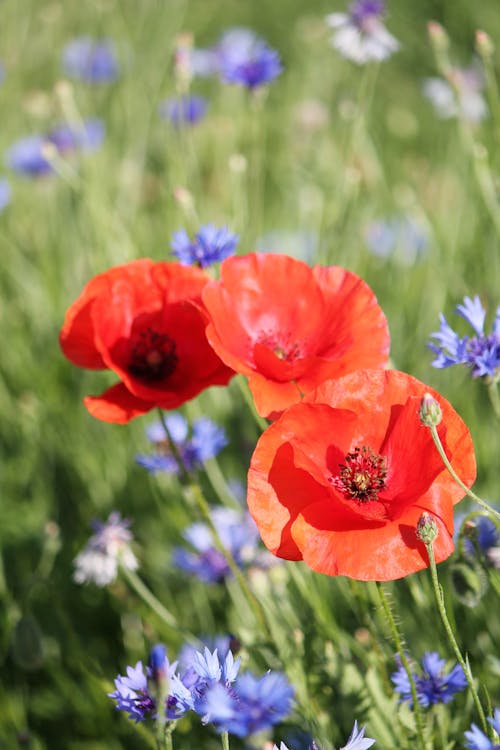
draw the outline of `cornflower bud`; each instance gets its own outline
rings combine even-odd
[[[436,523],[432,516],[427,512],[423,512],[417,524],[416,534],[419,539],[427,545],[432,543],[438,535],[438,528]]]

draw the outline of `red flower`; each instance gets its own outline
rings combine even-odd
[[[230,368],[247,376],[258,413],[273,420],[287,407],[300,401],[302,394],[312,390],[327,379],[336,378],[362,367],[383,367],[388,363],[389,337],[386,319],[373,293],[363,280],[341,267],[309,267],[304,263],[284,255],[256,254],[226,259],[221,266],[221,280],[208,283],[201,296],[211,318],[206,334],[215,351]]]
[[[147,258],[112,268],[92,279],[68,310],[60,336],[60,343],[65,356],[79,367],[113,370],[121,380],[98,397],[87,397],[84,402],[91,415],[105,421],[123,423],[156,407],[172,409],[192,398],[209,385],[225,385],[233,373],[223,364],[210,347],[205,336],[206,318],[201,308],[201,291],[209,279],[201,270],[175,263],[155,263]]]
[[[475,477],[475,458],[470,434],[465,424],[447,401],[415,378],[398,371],[361,370],[337,380],[325,382],[300,403],[287,410],[259,439],[251,461],[248,479],[248,504],[266,546],[276,555],[291,560],[303,560],[314,570],[330,575],[343,575],[360,580],[394,580],[428,566],[427,550],[416,534],[417,524],[423,513],[428,512],[437,523],[439,533],[433,545],[437,562],[447,559],[453,549],[453,505],[465,495],[445,469],[428,429],[419,419],[420,401],[425,392],[430,392],[441,406],[443,418],[437,429],[451,463],[466,485],[471,486]]]

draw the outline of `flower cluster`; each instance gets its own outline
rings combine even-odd
[[[422,675],[413,674],[416,687],[418,702],[425,707],[441,703],[445,704],[450,702],[456,693],[460,692],[467,687],[467,679],[461,666],[457,664],[447,673],[445,660],[440,658],[438,652],[426,652],[421,661]],[[408,702],[411,707],[413,703],[410,682],[406,671],[397,656],[398,670],[390,676],[396,691],[400,696],[400,701]]]
[[[444,315],[440,315],[440,330],[430,335],[436,341],[428,344],[429,348],[437,355],[431,364],[437,368],[445,368],[453,365],[462,364],[471,369],[472,377],[497,377],[500,366],[500,305],[497,309],[491,334],[485,333],[484,327],[486,312],[482,305],[480,298],[476,295],[473,299],[465,297],[462,304],[457,305],[455,312],[464,319],[472,328],[476,335],[460,337],[449,325]]]
[[[83,550],[79,553],[74,562],[75,567],[74,580],[78,583],[94,582],[97,586],[104,587],[116,579],[120,565],[129,570],[137,570],[138,562],[130,546],[133,538],[129,529],[130,521],[122,518],[119,512],[112,512],[105,523],[98,521],[93,522],[94,533]]]
[[[235,253],[239,238],[236,234],[230,232],[227,227],[218,228],[211,224],[201,227],[192,241],[184,228],[173,233],[171,244],[172,252],[183,265],[197,265],[203,268],[222,261]]]
[[[118,77],[120,70],[115,49],[111,39],[94,39],[87,36],[75,38],[65,47],[62,54],[62,69],[68,77],[90,83],[103,83],[113,81]]]
[[[188,422],[182,415],[176,412],[171,412],[165,416],[165,425],[158,421],[149,426],[146,431],[147,438],[154,444],[157,451],[156,455],[140,455],[136,456],[136,462],[152,473],[163,472],[178,474],[180,470],[177,459],[172,453],[169,439],[173,442],[183,467],[189,472],[197,468],[205,461],[216,456],[227,444],[227,438],[224,430],[208,418],[203,417],[193,421],[190,437]]]
[[[128,667],[126,676],[119,675],[115,681],[115,692],[108,694],[115,701],[118,710],[126,712],[130,718],[137,722],[155,718],[159,710],[154,683],[155,671],[161,670],[166,679],[168,694],[162,709],[167,719],[177,719],[192,710],[200,716],[204,724],[210,723],[218,730],[245,737],[258,731],[269,728],[283,719],[291,710],[294,691],[282,673],[268,672],[259,678],[249,672],[239,675],[240,659],[235,660],[231,649],[221,658],[216,648],[212,653],[206,646],[203,651],[192,650],[188,662],[181,671],[177,671],[178,662],[170,663],[165,652],[155,646],[154,671],[151,664],[144,669],[142,662],[138,662],[135,667]],[[163,654],[163,664],[158,664],[160,654]]]
[[[258,567],[265,568],[270,566],[273,559],[268,553],[258,548],[259,534],[257,528],[249,514],[223,507],[211,509],[211,519],[221,542],[240,568]],[[194,575],[201,581],[207,583],[219,583],[232,574],[226,558],[216,545],[212,529],[206,523],[198,522],[188,527],[183,535],[194,551],[180,547],[174,548],[173,561],[176,566],[188,573]]]
[[[60,156],[66,156],[79,152],[90,152],[96,150],[102,143],[105,133],[104,125],[101,120],[94,118],[86,119],[80,126],[66,124],[60,125],[43,135],[39,134],[25,137],[17,141],[7,150],[5,158],[7,166],[18,173],[34,177],[50,174],[54,171],[54,162],[50,155]]]
[[[205,116],[208,106],[208,102],[205,97],[198,95],[186,95],[178,97],[166,99],[160,103],[158,112],[161,118],[170,121],[175,128],[179,128],[185,125],[194,125]]]

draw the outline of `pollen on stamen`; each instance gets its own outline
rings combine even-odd
[[[348,498],[363,503],[378,499],[378,493],[384,489],[387,475],[387,465],[385,457],[374,453],[368,446],[356,447],[356,448],[345,456],[345,464],[339,464],[339,475],[331,477],[330,481],[335,488],[341,492]]]

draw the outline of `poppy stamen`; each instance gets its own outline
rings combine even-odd
[[[384,489],[387,475],[387,465],[385,457],[374,453],[368,446],[357,447],[345,456],[345,464],[339,464],[340,474],[331,478],[331,483],[348,498],[363,503],[378,499],[378,493]]]
[[[176,353],[176,343],[166,334],[159,333],[148,327],[139,333],[132,347],[128,366],[128,370],[134,377],[148,381],[156,381],[161,380],[171,375],[177,366],[178,360]]]

